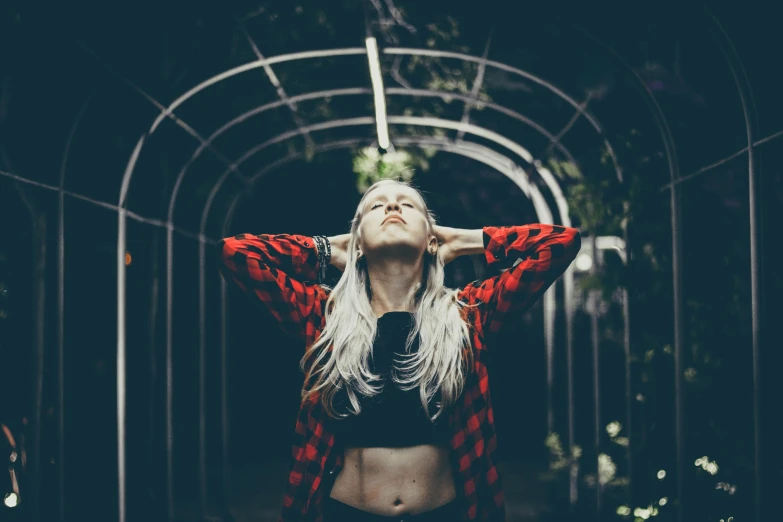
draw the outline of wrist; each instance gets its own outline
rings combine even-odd
[[[341,234],[343,235],[331,236],[327,238],[331,246],[332,251],[331,260],[331,264],[340,270],[344,270],[348,257],[348,247],[350,239],[350,234]]]
[[[331,246],[328,240],[325,236],[314,236],[312,237],[316,251],[318,270],[317,279],[319,284],[323,284],[326,278],[327,268],[331,260]]]

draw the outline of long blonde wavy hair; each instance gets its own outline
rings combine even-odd
[[[382,180],[372,185],[363,195],[351,223],[347,263],[341,278],[331,291],[325,307],[325,326],[319,338],[307,350],[299,364],[306,377],[302,391],[302,403],[319,397],[330,417],[343,418],[349,415],[335,410],[334,399],[337,392],[344,388],[350,403],[349,413],[357,415],[362,411],[357,393],[369,397],[379,394],[383,388],[382,376],[372,373],[368,363],[376,333],[377,320],[371,305],[371,291],[365,256],[359,257],[357,251],[361,241],[359,225],[362,219],[365,199],[377,188],[393,183],[411,188],[415,191],[426,214],[428,236],[432,235],[436,220],[419,191],[409,183],[393,180]],[[406,340],[404,363],[391,371],[391,378],[405,391],[418,388],[424,411],[430,413],[429,402],[440,390],[439,408],[430,418],[434,422],[462,393],[467,374],[473,363],[469,329],[459,310],[467,305],[457,300],[457,291],[444,286],[444,262],[439,248],[434,256],[425,249],[422,279],[413,296],[414,324]],[[419,350],[412,355],[408,350],[419,335]]]

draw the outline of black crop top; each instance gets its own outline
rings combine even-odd
[[[441,413],[433,424],[422,406],[418,387],[405,392],[388,376],[394,359],[400,362],[406,361],[404,357],[395,358],[394,354],[405,354],[405,341],[413,324],[413,315],[408,312],[395,311],[386,313],[378,319],[376,335],[369,364],[372,372],[383,377],[383,391],[372,398],[358,394],[361,410],[358,416],[349,411],[350,402],[344,389],[340,390],[334,397],[334,408],[341,413],[348,413],[348,417],[335,419],[328,417],[329,430],[335,433],[335,444],[358,447],[406,447],[424,444],[447,445],[450,437],[446,412]],[[439,391],[430,401],[431,414],[435,415],[440,397]],[[415,353],[419,346],[417,338],[411,346],[411,353]]]

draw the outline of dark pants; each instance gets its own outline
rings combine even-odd
[[[425,512],[414,515],[406,514],[401,514],[397,516],[385,516],[364,511],[329,497],[325,498],[323,522],[459,522],[461,517],[456,500],[430,511]]]

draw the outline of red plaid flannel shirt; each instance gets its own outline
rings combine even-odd
[[[472,344],[475,360],[462,394],[451,410],[449,421],[453,434],[449,445],[455,484],[465,521],[505,521],[504,495],[496,464],[496,436],[487,369],[487,354],[493,350],[491,335],[518,319],[568,267],[580,249],[580,235],[576,229],[552,225],[532,224],[520,226],[482,228],[485,254],[489,267],[509,268],[496,276],[468,284],[458,294],[459,300],[477,306],[463,308],[465,320],[471,322]],[[221,241],[224,273],[243,289],[266,305],[285,331],[303,340],[308,347],[316,340],[324,325],[324,307],[329,293],[315,282],[319,267],[313,238],[299,235],[241,235]],[[326,414],[315,397],[300,408],[296,426],[288,484],[284,497],[280,522],[301,521],[322,522],[322,500],[343,465],[343,456],[335,444],[335,436],[325,429]]]

